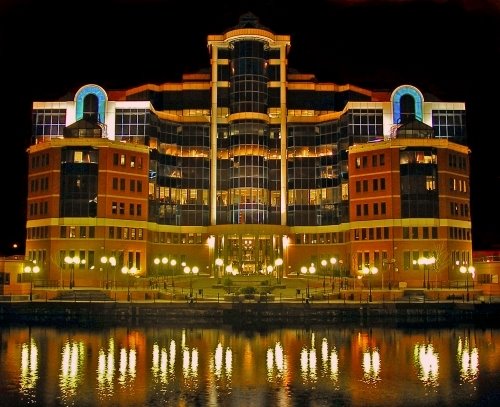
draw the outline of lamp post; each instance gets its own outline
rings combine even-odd
[[[189,296],[192,303],[193,293],[193,286],[192,279],[193,275],[197,275],[199,271],[199,267],[195,266],[191,268],[189,266],[185,266],[183,270],[185,274],[188,274],[190,278],[190,296]]]
[[[166,289],[166,286],[165,277],[167,273],[167,268],[169,263],[169,259],[166,257],[162,257],[161,262],[165,267],[165,270],[161,273],[163,278],[162,277],[164,289]]]
[[[325,293],[326,285],[326,270],[327,262],[324,258],[322,261],[321,259],[321,263],[323,274],[323,293]]]
[[[332,293],[334,289],[335,278],[334,273],[334,268],[337,263],[337,259],[335,257],[331,257],[330,259],[330,263],[332,267]],[[339,276],[339,280],[338,284],[339,288],[339,294],[340,292],[340,274]]]
[[[116,266],[116,261],[115,257],[111,256],[111,257],[102,256],[101,259],[101,263],[102,263],[106,270],[106,279],[105,288],[108,289],[109,289],[109,266]]]
[[[161,261],[159,258],[154,258],[153,262],[155,266],[155,275],[153,280],[154,282],[154,287],[152,288],[158,288],[158,281],[159,269],[159,265]]]
[[[123,266],[121,270],[122,273],[126,275],[127,275],[127,301],[129,302],[131,301],[130,284],[130,276],[136,274],[137,270],[135,267],[131,267],[130,270],[127,266]]]
[[[221,280],[221,271],[223,264],[223,259],[221,258],[217,258],[215,259],[215,263],[217,270],[217,283],[220,284]]]
[[[24,272],[30,275],[30,296],[29,294],[30,301],[32,301],[33,283],[33,274],[39,273],[40,271],[40,267],[36,265],[32,266],[25,266],[24,268]]]
[[[283,259],[278,257],[277,259],[276,257],[274,264],[275,264],[276,272],[277,284],[279,285],[281,282],[280,265],[281,267],[283,263]]]
[[[176,259],[171,259],[170,263],[172,270],[172,292],[175,293],[175,286],[174,277],[175,267],[177,263]]]
[[[364,275],[368,276],[369,284],[369,302],[372,302],[372,281],[371,283],[372,276],[378,273],[378,268],[374,266],[372,267],[365,266],[362,270],[363,275]]]
[[[314,264],[312,264],[308,267],[304,266],[301,267],[301,273],[305,275],[309,274],[311,275],[315,273],[316,271]],[[306,302],[309,302],[310,292],[309,279],[306,275],[307,284],[306,293]]]
[[[460,271],[461,273],[466,275],[466,299],[468,303],[469,301],[469,294],[468,275],[470,274],[474,275],[475,271],[475,267],[473,266],[466,267],[464,265],[460,267]]]
[[[343,286],[345,290],[346,288],[347,290],[347,284],[346,277],[343,276],[343,261],[341,258],[338,262],[339,266],[339,294],[340,292],[340,287]]]
[[[436,261],[434,257],[420,257],[417,262],[419,265],[423,265],[424,274],[423,287],[424,288],[430,289],[430,274],[429,270],[431,265],[435,264],[435,260]],[[427,273],[427,285],[426,282],[426,271]]]
[[[77,256],[72,257],[68,256],[66,256],[64,260],[66,264],[70,265],[70,277],[69,288],[71,289],[73,288],[75,284],[74,279],[74,271],[75,265],[79,265],[81,261],[79,257]]]

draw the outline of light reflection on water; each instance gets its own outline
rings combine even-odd
[[[500,393],[495,383],[500,383],[500,330],[490,330],[452,328],[444,330],[409,330],[389,328],[341,328],[279,329],[266,332],[236,332],[229,329],[184,328],[174,327],[140,328],[115,327],[98,330],[69,329],[46,327],[7,327],[0,329],[0,392],[8,406],[35,405],[128,405],[132,406],[181,405],[233,406],[358,405],[434,405],[438,404],[475,405],[486,399],[499,401]]]

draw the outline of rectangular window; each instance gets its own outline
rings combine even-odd
[[[361,205],[356,205],[356,216],[361,216]]]
[[[419,267],[418,261],[419,257],[419,252],[417,251],[413,251],[412,254],[412,265],[414,270],[417,270]]]
[[[112,214],[117,214],[117,204],[118,206],[117,202],[112,202]]]
[[[141,268],[141,257],[140,252],[136,252],[135,261],[136,267],[139,271]]]
[[[130,166],[131,168],[135,168],[136,162],[136,157],[134,156],[133,155],[130,159]]]
[[[361,159],[360,157],[356,157],[355,162],[355,167],[359,169],[361,166]]]
[[[130,180],[130,192],[135,192],[135,180]]]
[[[423,239],[429,239],[429,228],[427,227],[423,227],[422,229],[423,235]]]
[[[135,210],[135,207],[133,203],[130,203],[129,206],[129,214],[133,216],[135,213],[134,208]]]
[[[125,166],[126,162],[126,159],[125,154],[121,154],[120,157],[120,164],[121,166]]]
[[[114,153],[113,156],[113,164],[114,166],[118,166],[119,162],[119,157],[118,153]]]
[[[384,166],[385,164],[385,154],[380,154],[379,156],[379,160],[380,166]]]
[[[378,191],[378,179],[373,179],[373,191]]]
[[[110,239],[114,239],[114,234],[115,228],[113,227],[109,227],[108,230],[108,238]]]
[[[418,239],[418,227],[412,227],[412,239]]]
[[[74,226],[70,226],[69,229],[69,237],[72,238],[76,238],[76,227]]]
[[[140,192],[138,193],[142,192],[142,181],[138,180],[137,183],[137,192]]]
[[[409,227],[403,227],[403,239],[409,239]]]
[[[363,214],[364,216],[368,216],[369,214],[369,205],[367,204],[363,204]]]
[[[80,238],[86,238],[87,236],[87,230],[86,226],[80,226]]]
[[[437,227],[432,227],[432,239],[437,239],[438,237],[438,231]]]
[[[368,166],[368,158],[367,156],[363,156],[362,159],[362,167],[365,168]]]
[[[375,154],[373,155],[372,156],[372,167],[376,167],[378,164],[377,160],[378,156]]]
[[[137,230],[137,236],[138,240],[143,240],[143,230],[144,229],[140,228],[138,229]]]
[[[379,214],[378,207],[379,209],[378,203],[374,203],[373,206],[373,213],[374,215],[378,215]]]
[[[142,204],[137,204],[137,216],[142,216]]]
[[[114,190],[118,190],[118,178],[116,177],[114,177],[112,181],[112,189]]]
[[[403,254],[403,264],[404,270],[409,270],[410,268],[410,252],[408,251],[404,251]]]
[[[67,236],[67,230],[66,226],[61,226],[60,229],[60,238],[66,238]]]
[[[356,191],[356,193],[360,193],[361,191],[361,181],[356,181],[355,187]]]
[[[385,178],[381,178],[380,181],[380,188],[381,190],[385,190],[386,189],[386,185]]]
[[[125,211],[125,205],[122,201],[120,204],[119,202],[119,214],[124,215]]]
[[[120,180],[120,189],[121,191],[125,191],[125,180],[126,179],[122,178]]]
[[[363,192],[368,192],[369,189],[368,184],[368,180],[363,180]]]
[[[118,239],[122,239],[122,227],[117,227],[116,230],[116,238]]]
[[[387,203],[383,202],[381,204],[381,213],[382,215],[386,215],[386,204]]]
[[[130,231],[130,239],[132,240],[136,240],[136,230],[135,228],[131,228]]]
[[[124,227],[123,230],[123,239],[129,239],[129,229],[128,227]]]
[[[89,238],[95,238],[95,226],[89,226]]]

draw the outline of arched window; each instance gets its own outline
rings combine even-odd
[[[424,98],[419,90],[413,86],[407,85],[403,85],[395,89],[391,97],[393,112],[393,124],[406,123],[409,119],[413,120],[415,119],[423,122],[423,114],[422,110]]]
[[[98,108],[99,108],[97,95],[93,94],[89,94],[85,96],[83,103],[83,117],[87,119],[92,120],[97,122],[99,118],[98,113]]]
[[[400,99],[400,123],[406,123],[415,120],[415,100],[413,96],[409,94],[403,94]]]
[[[107,96],[105,92],[100,86],[94,85],[86,85],[79,89],[75,96],[76,110],[76,119],[77,121],[89,115],[93,115],[98,123],[105,123],[105,115],[107,99]]]

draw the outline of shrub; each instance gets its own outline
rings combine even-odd
[[[258,291],[257,290],[255,287],[251,286],[245,286],[247,287],[242,287],[240,290],[241,293],[246,295],[249,294],[254,294]]]
[[[233,282],[229,277],[225,277],[222,282],[224,289],[227,293],[231,293],[231,287],[233,286]]]

